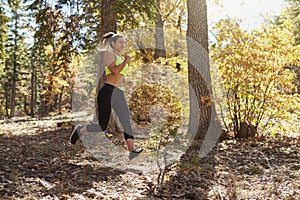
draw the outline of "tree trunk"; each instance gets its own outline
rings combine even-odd
[[[220,125],[216,122],[211,122],[211,119],[214,119],[216,114],[213,102],[211,100],[212,89],[211,88],[211,82],[209,61],[208,44],[207,8],[206,0],[187,0],[188,16],[187,44],[188,52],[188,77],[190,97],[190,118],[188,133],[195,136],[191,142],[190,146],[182,157],[182,161],[187,161],[195,157],[198,157],[200,153],[203,154],[202,150],[205,151],[210,150],[211,146],[207,146],[202,142],[207,139],[207,134],[213,133],[209,136],[211,140],[217,140],[215,133],[219,133]],[[212,141],[208,141],[209,144]],[[203,145],[206,147],[203,149]]]
[[[156,20],[156,26],[155,43],[155,48],[154,59],[156,59],[161,57],[166,58],[166,52],[164,42],[164,31],[162,18],[161,13],[161,11],[160,11],[157,13]],[[161,0],[157,0],[157,6],[160,10],[160,5]]]
[[[41,117],[45,117],[47,114],[48,112],[49,114],[48,107],[46,104],[46,101],[44,100],[45,98],[45,94],[43,94],[39,97],[43,100],[40,102],[39,111],[39,116]],[[42,90],[46,90],[47,89],[43,86],[42,85]]]
[[[63,99],[63,95],[65,91],[64,90],[64,86],[62,86],[61,89],[61,91],[58,95],[58,112],[61,116],[62,112],[62,105],[63,101],[62,103]]]
[[[100,26],[101,24],[100,31],[100,36],[101,36],[107,32],[113,31],[111,32],[116,32],[117,28],[117,17],[115,12],[114,11],[113,6],[116,0],[102,0],[101,3],[101,12],[100,10],[101,16],[101,21]]]
[[[24,113],[27,117],[28,112],[27,107],[27,95],[24,95],[24,99],[23,106]]]
[[[13,67],[12,82],[11,95],[10,112],[10,117],[14,117],[15,115],[15,111],[16,97],[15,99],[16,95],[16,84],[17,72],[16,67],[17,69],[16,63],[17,62],[13,61]],[[15,55],[14,57],[14,61],[16,59]]]
[[[9,83],[7,82],[5,82],[4,87],[5,101],[5,114],[8,119],[9,116]],[[8,78],[7,79],[8,81]]]
[[[12,81],[11,100],[11,108],[10,117],[14,117],[15,115],[16,96],[16,91],[17,73],[17,55],[18,45],[17,32],[16,30],[14,37],[14,46],[13,63],[12,61],[13,65]],[[15,21],[15,25],[14,29],[17,30],[18,30],[18,21],[16,17]]]
[[[35,96],[36,86],[36,81],[35,66],[34,62],[35,54],[33,49],[31,64],[32,71],[31,72],[31,90],[30,107],[30,116],[33,117],[35,116],[35,110],[36,100]]]

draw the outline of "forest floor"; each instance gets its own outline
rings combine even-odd
[[[288,136],[279,135],[270,137],[262,137],[254,139],[236,140],[227,140],[220,142],[214,150],[206,157],[198,162],[188,165],[174,165],[167,173],[163,184],[157,184],[158,170],[146,170],[127,167],[113,166],[93,157],[80,142],[75,145],[68,144],[71,129],[57,126],[58,120],[51,118],[42,120],[34,120],[5,123],[1,121],[0,138],[0,199],[231,199],[281,199],[285,200],[300,199],[300,135]]]

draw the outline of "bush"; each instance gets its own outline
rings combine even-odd
[[[164,145],[170,142],[175,137],[181,122],[181,111],[180,103],[175,95],[167,88],[156,84],[151,83],[147,83],[142,85],[138,88],[134,90],[129,101],[129,107],[131,111],[132,118],[137,124],[154,122],[151,120],[161,121],[155,124],[161,124],[161,127],[157,126],[157,127],[151,130],[155,132],[150,133],[151,137],[147,144],[148,148],[156,149],[158,144]],[[163,109],[157,107],[153,107],[160,104]],[[155,129],[158,127],[160,130]]]

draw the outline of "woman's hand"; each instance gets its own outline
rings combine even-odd
[[[127,63],[131,61],[132,57],[129,55],[125,55],[125,62]]]

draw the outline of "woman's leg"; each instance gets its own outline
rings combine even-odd
[[[123,91],[118,88],[115,88],[112,98],[112,106],[118,117],[123,127],[124,131],[124,137],[129,151],[132,151],[134,148],[134,139],[129,110]]]
[[[98,108],[98,120],[99,124],[90,124],[83,126],[85,125],[77,125],[71,134],[70,140],[72,144],[75,144],[76,142],[79,138],[79,134],[83,134],[87,132],[98,132],[105,131],[108,125],[111,113],[112,105],[112,95],[115,88],[115,87],[109,84],[104,84],[104,86],[99,90],[97,98]],[[129,144],[130,146],[130,141]]]
[[[111,101],[112,95],[114,88],[114,86],[107,84],[106,84],[99,90],[97,99],[98,107],[98,120],[99,124],[89,124],[80,129],[80,133],[93,132],[100,132],[105,131],[108,125],[111,113]]]
[[[128,151],[132,152],[134,149],[134,139],[129,138],[125,140],[128,148]]]
[[[105,131],[108,125],[111,113],[112,105],[112,94],[114,90],[115,87],[111,85],[107,84],[105,84],[101,89],[98,94],[97,100],[98,102],[98,120],[102,131]]]

